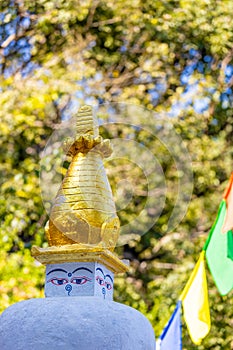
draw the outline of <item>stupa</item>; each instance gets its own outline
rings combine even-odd
[[[45,231],[49,245],[48,248],[32,247],[32,255],[40,262],[46,265],[45,288],[45,298],[26,300],[13,305],[6,310],[0,317],[0,350],[13,349],[17,350],[24,349],[43,350],[47,349],[92,350],[155,350],[155,340],[153,330],[148,320],[138,311],[130,307],[113,301],[114,274],[127,272],[129,266],[113,252],[118,240],[120,225],[111,190],[103,164],[103,158],[109,156],[112,151],[109,140],[104,140],[99,134],[98,120],[92,115],[92,107],[83,105],[77,113],[76,137],[65,140],[64,145],[65,151],[72,159],[69,167],[55,199]]]

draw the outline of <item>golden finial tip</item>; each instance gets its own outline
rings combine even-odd
[[[92,107],[87,105],[83,105],[79,110],[77,116],[77,121],[76,125],[77,131],[77,136],[79,135],[83,135],[87,134],[92,135],[96,138],[99,134],[99,128],[97,119],[93,114]]]
[[[78,115],[82,114],[89,115],[89,112],[91,116],[92,114],[92,107],[88,105],[85,105],[81,107],[78,112]]]

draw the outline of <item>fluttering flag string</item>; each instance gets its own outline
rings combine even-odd
[[[186,323],[192,341],[196,344],[200,344],[204,337],[209,333],[211,325],[208,296],[208,289],[205,268],[205,256],[210,271],[217,287],[221,295],[227,295],[233,288],[233,172],[232,172],[229,183],[224,193],[223,198],[220,204],[217,217],[211,229],[203,249],[191,275],[180,297],[174,312],[160,337],[160,350],[173,350],[182,349],[182,342],[179,343],[180,348],[177,347],[178,332],[177,329],[180,329],[180,338],[182,334],[180,315],[176,314],[179,304],[180,310],[182,302],[184,319]]]

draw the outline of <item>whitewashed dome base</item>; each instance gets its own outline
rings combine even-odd
[[[102,300],[97,297],[61,297],[57,298],[32,299],[14,304],[5,311],[0,317],[0,350],[23,350],[27,349],[38,350],[119,350],[155,350],[155,340],[153,328],[147,319],[141,313],[134,309],[125,305],[111,301]]]

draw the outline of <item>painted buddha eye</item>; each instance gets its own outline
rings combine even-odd
[[[82,276],[84,277],[75,277],[71,279],[71,283],[74,284],[82,285],[91,280],[90,278],[86,277]]]
[[[97,276],[96,279],[97,283],[102,286],[103,285],[106,283],[104,281],[101,277]]]
[[[105,285],[108,290],[111,290],[112,289],[112,285],[110,283],[106,282]]]
[[[68,283],[68,280],[64,278],[52,278],[52,279],[47,282],[49,282],[53,283],[55,285],[63,285]]]

